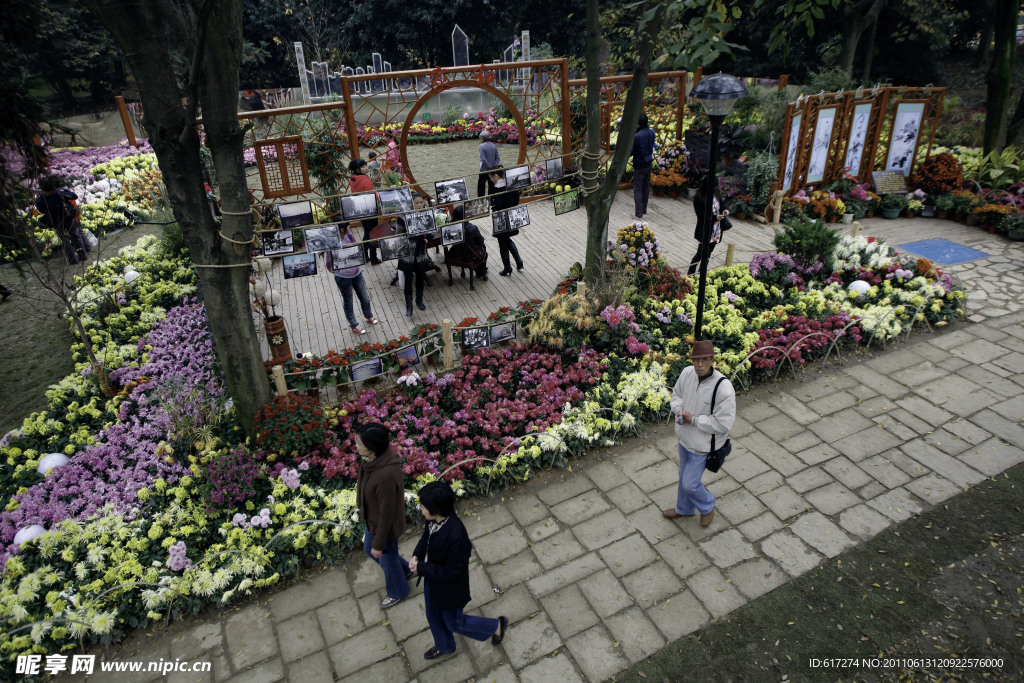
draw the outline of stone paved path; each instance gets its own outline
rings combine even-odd
[[[428,663],[421,655],[432,643],[423,612],[422,587],[386,613],[379,608],[384,585],[378,568],[359,555],[287,588],[199,621],[187,621],[162,632],[135,634],[121,649],[96,652],[104,659],[212,661],[213,674],[172,674],[168,679],[254,682],[358,680],[363,681],[603,681],[676,640],[804,573],[830,557],[1024,460],[1024,246],[960,225],[917,219],[872,223],[867,233],[886,236],[894,245],[937,235],[988,252],[992,257],[948,269],[964,281],[971,296],[970,321],[944,333],[916,335],[907,342],[838,367],[815,368],[780,386],[759,388],[740,396],[733,454],[721,472],[704,478],[717,498],[716,520],[705,530],[692,518],[669,522],[659,512],[674,501],[677,476],[675,441],[669,426],[654,426],[619,447],[598,451],[565,471],[554,471],[462,513],[474,541],[471,614],[508,615],[511,625],[501,648],[460,638],[457,655]],[[411,552],[415,539],[402,542],[403,553]],[[157,675],[117,680],[157,680]]]

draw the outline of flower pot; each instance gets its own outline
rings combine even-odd
[[[1007,232],[1008,238],[1013,241],[1024,241],[1024,230],[1011,230]]]
[[[969,226],[975,226],[978,220],[977,215],[973,214],[966,214],[965,224]]]
[[[920,216],[925,217],[935,217],[936,211],[937,211],[935,206],[924,205],[922,208]]]
[[[945,220],[948,216],[948,210],[936,209],[935,214],[936,218]]]
[[[854,217],[854,213],[845,213],[843,216],[843,223],[846,225],[851,225],[853,221]]]
[[[672,190],[668,192],[668,196],[673,199],[674,199],[678,198],[679,194],[679,190]]]
[[[906,215],[906,218],[911,219],[915,217],[917,215],[908,211]]]
[[[865,213],[865,217],[868,218],[872,218],[874,217],[876,212],[873,209],[872,211],[868,211]]]
[[[883,218],[888,219],[894,219],[898,217],[900,213],[901,209],[894,209],[882,208],[881,210]]]
[[[293,357],[283,317],[274,315],[268,317],[264,320],[264,324],[271,353],[272,358],[284,358],[291,361]]]

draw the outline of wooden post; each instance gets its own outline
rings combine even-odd
[[[138,148],[138,146],[129,114],[123,97],[119,95],[114,97],[115,99],[129,143],[134,147]]]
[[[586,298],[586,286],[585,282],[581,281],[577,283],[577,295],[582,298]]]
[[[789,75],[787,74],[783,74],[779,76],[778,85],[778,91],[783,91],[787,88]]]
[[[562,58],[560,66],[561,110],[562,146],[562,154],[566,157],[570,157],[572,151],[571,130],[571,95],[568,74],[568,58]],[[563,164],[569,161],[564,159]]]
[[[728,267],[732,266],[734,258],[735,252],[735,244],[730,243],[727,247],[727,250],[725,262],[725,266]]]
[[[850,232],[850,236],[857,236],[862,230],[863,226],[859,221],[855,221],[852,225]]]
[[[275,384],[276,395],[281,396],[287,395],[288,391],[284,375],[284,369],[282,365],[275,365],[272,369],[271,374]]]
[[[347,76],[339,76],[340,87],[342,96],[344,103],[344,112],[348,137],[350,146],[349,155],[350,159],[360,159],[359,144],[359,140],[353,110],[353,105],[350,86]]]
[[[677,78],[677,94],[678,98],[676,110],[675,141],[683,141],[683,121],[685,117],[686,84],[687,76],[687,72],[683,71]]]
[[[453,351],[452,328],[452,321],[446,318],[442,320],[442,333],[443,355],[442,357],[443,369],[448,370],[453,366]]]

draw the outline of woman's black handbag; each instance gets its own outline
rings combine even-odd
[[[728,216],[727,216],[722,218],[722,219],[719,223],[720,227],[723,232],[728,230],[733,227],[731,222]]]
[[[713,435],[711,439],[711,449],[706,459],[706,470],[713,472],[718,472],[724,462],[725,458],[731,453],[731,441],[728,437],[725,442],[721,447],[716,449],[715,444],[715,436]],[[725,379],[724,377],[719,379],[714,388],[711,403],[711,414],[713,414],[718,387]]]

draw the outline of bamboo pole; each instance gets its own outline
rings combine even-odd
[[[735,244],[730,244],[727,246],[727,250],[725,262],[725,266],[728,267],[732,266],[735,254]]]
[[[275,384],[276,395],[283,396],[288,393],[287,386],[284,375],[284,367],[281,365],[275,365],[272,370],[271,374]]]
[[[128,140],[131,146],[138,148],[138,145],[135,136],[134,131],[126,105],[123,97],[119,95],[114,97],[115,99]]]
[[[453,365],[452,321],[445,317],[442,321],[442,333],[443,355],[442,357],[443,367],[446,370],[450,369]]]

